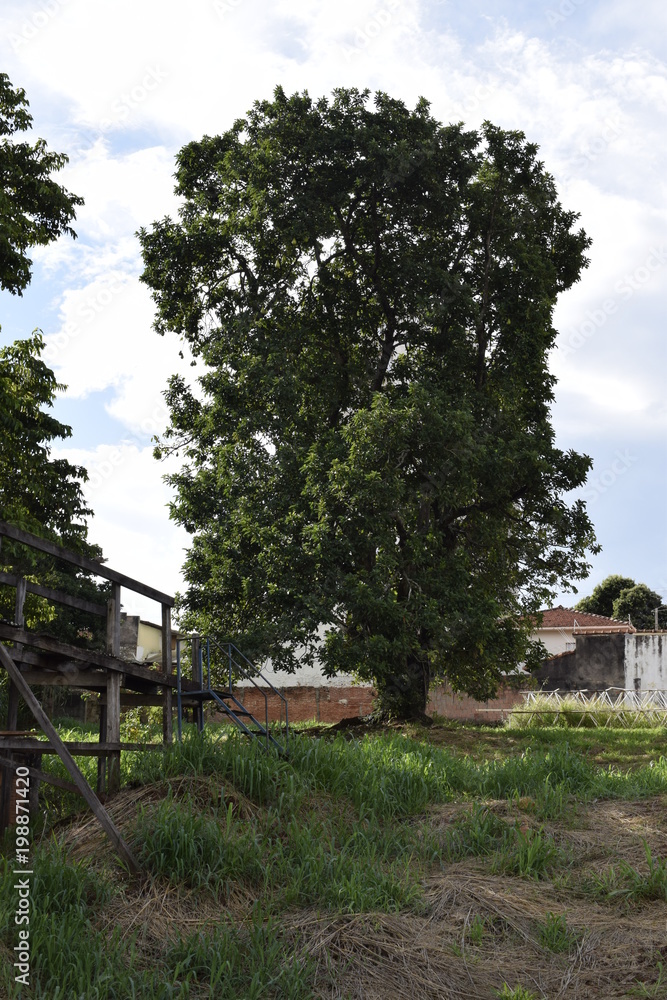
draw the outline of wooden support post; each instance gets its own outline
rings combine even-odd
[[[200,691],[203,687],[203,680],[201,667],[200,641],[199,636],[193,636],[191,641],[192,659],[192,679],[197,685]],[[197,705],[193,708],[193,720],[200,732],[203,730],[203,701],[199,701]]]
[[[11,731],[17,730],[18,726],[18,718],[19,698],[17,688],[10,680],[8,688],[8,704],[7,729]],[[24,605],[27,583],[24,577],[19,577],[16,584],[16,591],[14,620],[15,624],[23,628],[25,623],[24,612]],[[17,652],[23,649],[21,644],[17,644]]]
[[[138,873],[140,868],[130,849],[108,814],[80,771],[70,753],[46,715],[9,654],[8,650],[0,643],[0,662],[16,685],[38,724],[47,736],[51,745],[55,749],[75,784],[92,810],[118,852],[133,873]]]
[[[173,670],[172,655],[171,610],[169,605],[162,603],[162,670],[167,675],[171,675]],[[172,742],[173,734],[172,687],[163,687],[163,742],[167,744]]]
[[[106,742],[111,743],[120,743],[120,691],[122,675],[116,672],[107,671]],[[107,793],[113,794],[120,790],[120,751],[107,755]]]
[[[96,787],[98,795],[106,792],[106,756],[99,754],[97,768],[97,783]],[[106,705],[100,705],[99,732],[99,742],[102,743],[106,741],[107,721],[107,709]]]
[[[100,726],[100,739],[110,743],[120,742],[120,691],[122,675],[113,671],[107,670],[106,687],[106,711],[104,712],[105,720],[104,735]],[[120,657],[120,629],[121,589],[120,584],[113,582],[112,587],[112,594],[107,606],[107,652],[110,656]],[[106,761],[106,789],[109,794],[113,794],[120,789],[120,751],[108,755]]]

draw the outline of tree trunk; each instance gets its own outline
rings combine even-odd
[[[430,681],[430,674],[427,657],[422,658],[413,656],[406,661],[404,669],[377,679],[376,683],[378,694],[375,715],[380,720],[399,720],[432,721],[426,714]]]

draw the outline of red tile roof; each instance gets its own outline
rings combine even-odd
[[[541,610],[542,620],[541,628],[564,628],[568,629],[585,628],[588,632],[598,628],[602,631],[612,630],[619,631],[636,632],[635,628],[626,622],[607,617],[558,606],[557,608]]]

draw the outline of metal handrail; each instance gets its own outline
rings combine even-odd
[[[204,641],[198,636],[179,636],[176,642],[177,702],[178,738],[182,741],[182,684],[181,641],[197,640],[198,662],[193,665],[193,671],[199,683],[200,691],[186,691],[185,695],[206,695],[219,704],[241,730],[256,737],[259,733],[248,728],[232,707],[224,702],[213,687],[211,675],[211,647],[217,649],[228,662],[228,689],[224,692],[238,710],[246,712],[244,704],[235,694],[233,689],[234,673],[248,681],[261,693],[264,700],[264,724],[250,714],[250,717],[265,738],[267,750],[271,742],[282,751],[289,752],[289,736],[288,703],[284,696],[249,658],[231,641],[220,641],[214,637],[207,637]],[[279,697],[281,704],[279,724],[282,728],[283,708],[285,720],[285,747],[283,748],[270,732],[268,713],[268,701],[269,691]],[[203,655],[205,646],[206,652],[206,684],[204,684]]]

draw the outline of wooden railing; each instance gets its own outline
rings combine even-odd
[[[23,631],[25,623],[23,607],[26,593],[33,593],[50,601],[106,618],[106,655],[115,658],[120,658],[121,587],[158,602],[161,606],[162,652],[162,672],[168,676],[173,672],[171,648],[172,644],[171,611],[174,604],[173,597],[113,569],[104,564],[4,522],[0,520],[0,540],[4,537],[79,568],[95,576],[112,582],[111,596],[105,606],[28,581],[20,575],[0,572],[0,583],[16,587],[14,626]],[[107,669],[106,674],[106,704],[100,706],[100,742],[115,744],[120,742],[120,693],[122,674],[118,669]],[[163,739],[165,743],[171,742],[173,737],[172,686],[165,686],[163,706]],[[120,753],[107,756],[106,786],[112,791],[118,786],[120,775]],[[14,684],[10,683],[9,708],[7,721],[9,730],[16,729],[18,709],[18,692]],[[105,786],[105,757],[99,756],[98,789]],[[22,633],[21,637],[24,643],[27,637]]]

